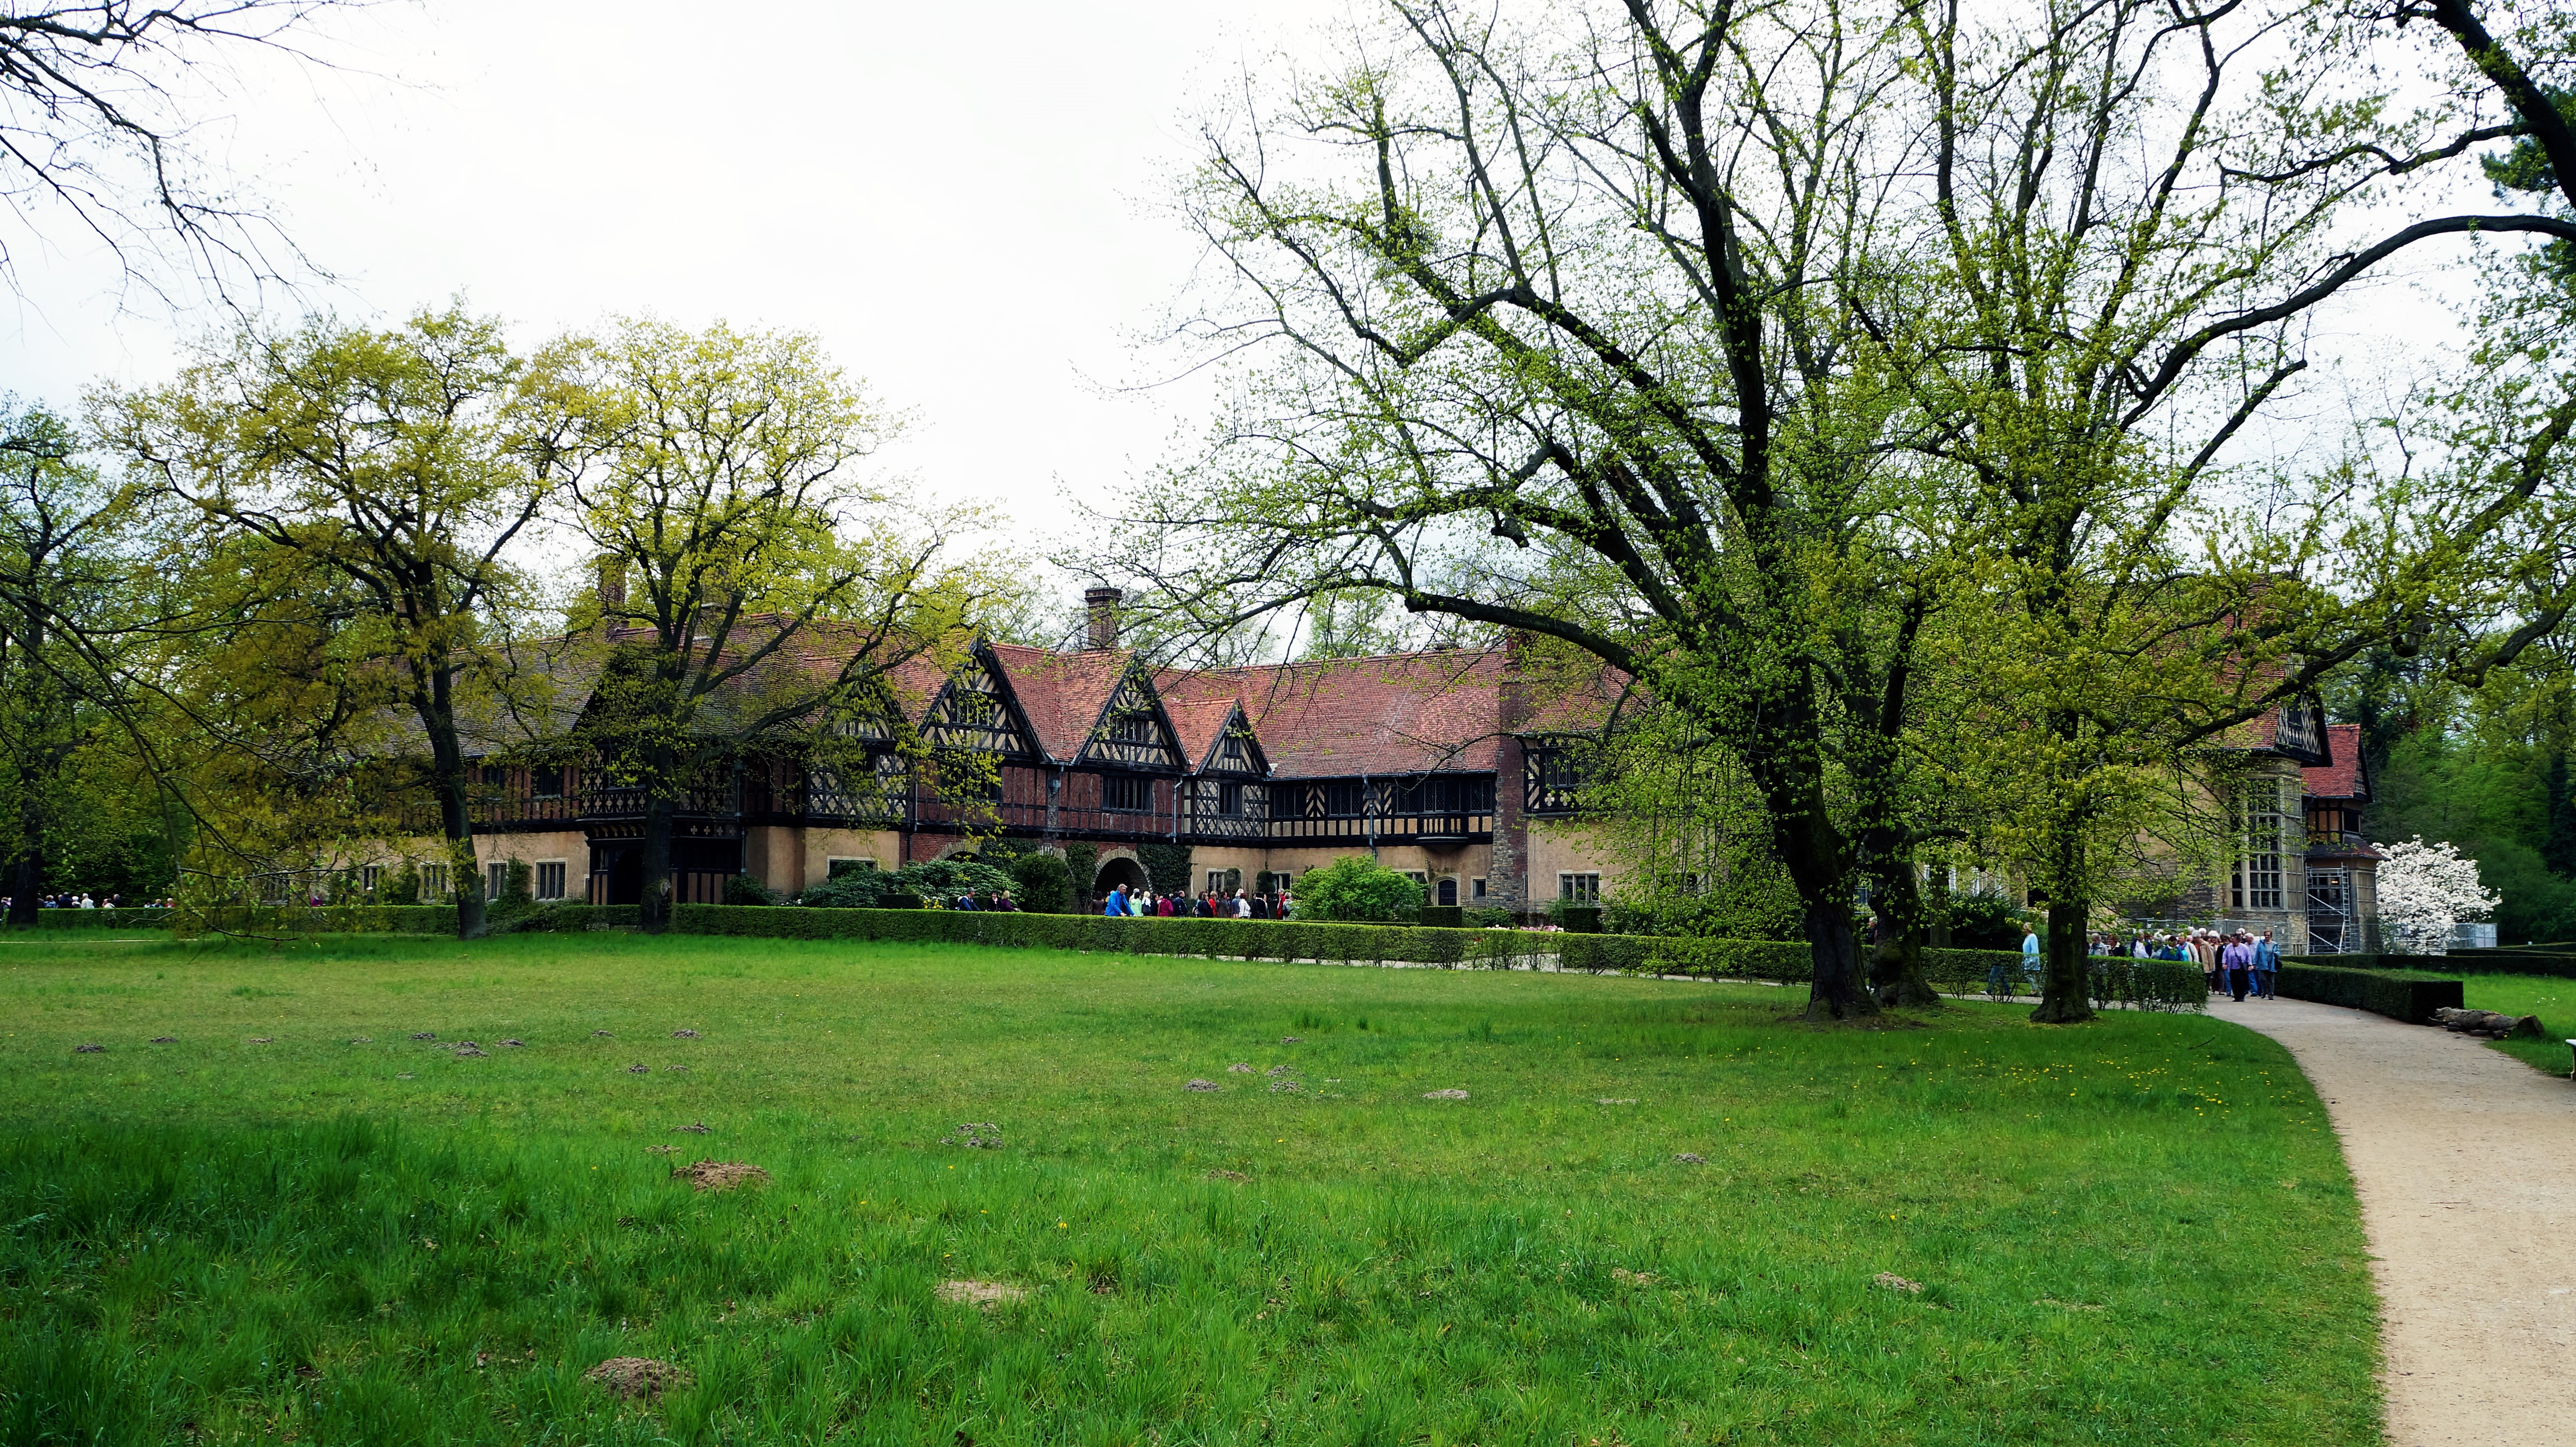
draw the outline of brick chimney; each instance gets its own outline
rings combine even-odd
[[[620,555],[606,554],[596,558],[595,596],[602,616],[603,626],[615,627],[625,604],[627,595],[625,561]]]
[[[1123,597],[1122,591],[1114,587],[1096,586],[1086,590],[1084,597],[1088,617],[1087,650],[1114,650],[1118,641],[1117,608]]]

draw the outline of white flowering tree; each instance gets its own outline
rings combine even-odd
[[[2451,842],[2427,844],[2419,836],[2408,842],[2378,845],[2384,858],[2377,871],[2379,904],[2383,936],[2392,952],[2435,956],[2446,954],[2454,926],[2459,920],[2486,918],[2501,902],[2501,895],[2482,886],[2475,861],[2461,856]]]

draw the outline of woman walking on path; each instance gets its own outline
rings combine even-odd
[[[2242,1003],[2247,997],[2252,958],[2252,950],[2247,936],[2240,932],[2230,938],[2221,950],[2221,960],[2232,1001]]]
[[[2251,955],[2256,992],[2260,999],[2271,1000],[2276,998],[2276,983],[2281,957],[2270,931],[2266,930],[2253,945]]]

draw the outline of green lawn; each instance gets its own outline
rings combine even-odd
[[[344,938],[282,952],[74,939],[0,942],[0,1441],[1207,1443],[2376,1443],[2375,1320],[2355,1199],[2314,1093],[2274,1042],[2202,1016],[2119,1013],[2080,1031],[2028,1026],[2025,1008],[1960,1004],[1920,1028],[1817,1031],[1785,1017],[1803,997],[1778,990],[1601,978],[1240,964],[1054,953],[589,935],[454,942]],[[582,1371],[619,1354],[671,1359],[695,1378],[650,1409],[612,1404]],[[669,1175],[694,1158],[759,1163],[772,1184],[702,1196]],[[986,1311],[938,1298],[947,1279],[1024,1286],[1026,1299]],[[998,1150],[952,1145],[965,1122],[998,1127]]]
[[[2572,1054],[2565,1038],[2576,1033],[2576,980],[2557,977],[2462,973],[2465,1006],[2517,1015],[2536,1014],[2544,1026],[2542,1038],[2492,1042],[2492,1046],[2552,1075],[2569,1076]]]

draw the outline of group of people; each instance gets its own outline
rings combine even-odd
[[[1018,912],[1022,909],[1006,889],[978,894],[971,892],[963,893],[946,902],[946,907],[954,910],[988,912]]]
[[[2281,956],[2271,932],[2221,931],[2202,929],[2158,935],[2140,930],[2125,937],[2099,932],[2090,939],[2088,953],[2095,957],[2128,957],[2193,963],[2200,968],[2210,993],[2225,993],[2239,1003],[2250,997],[2274,1000]],[[2035,970],[2042,946],[2036,931],[2027,933],[2021,947],[2026,969]],[[1990,973],[1990,989],[1999,987],[2000,962]]]
[[[1142,887],[1132,891],[1120,884],[1104,898],[1100,913],[1106,917],[1153,917],[1265,919],[1290,919],[1294,901],[1287,890],[1274,895],[1236,890],[1230,899],[1214,889],[1197,896],[1158,894]]]
[[[104,909],[166,905],[167,901],[136,903],[114,893],[96,896],[86,893],[67,892],[42,896],[36,901],[39,909]],[[0,897],[0,912],[4,912],[13,902],[9,897]]]

